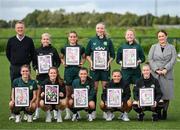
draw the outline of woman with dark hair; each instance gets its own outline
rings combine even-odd
[[[76,31],[70,31],[68,34],[68,44],[64,46],[61,50],[61,56],[60,54],[61,61],[65,68],[64,75],[64,79],[66,87],[67,99],[68,101],[71,97],[72,89],[71,90],[72,86],[72,81],[77,78],[78,78],[79,71],[80,69],[83,65],[85,61],[85,48],[78,43],[78,35]],[[77,53],[77,57],[79,53],[79,57],[78,57],[80,61],[79,60],[79,64],[73,64],[75,65],[71,64],[71,65],[67,63],[66,64],[66,59],[69,52],[66,53],[66,52],[69,47],[69,49],[72,48],[70,49],[75,48],[80,51],[75,53]],[[70,112],[69,108],[66,108],[66,115],[64,119],[66,119],[66,120],[71,118]],[[70,56],[74,57],[73,55]],[[78,115],[80,116],[79,113]]]
[[[166,31],[165,30],[161,30],[157,32],[158,43],[151,46],[148,56],[148,61],[149,61],[152,72],[152,75],[156,78],[157,78],[160,84],[161,90],[163,94],[162,98],[164,101],[164,105],[162,113],[158,113],[160,118],[166,120],[167,118],[167,114],[169,103],[169,102],[174,96],[174,85],[173,68],[175,64],[177,55],[175,47],[173,45],[169,44],[167,40],[168,36]]]
[[[62,110],[64,110],[66,106],[67,102],[66,104],[66,94],[64,82],[62,78],[60,76],[57,68],[55,67],[51,67],[48,72],[48,74],[49,78],[42,82],[42,87],[43,85],[42,92],[40,95],[41,97],[40,103],[40,107],[46,112],[46,120],[44,121],[49,122],[53,121],[52,120],[51,112],[49,111],[56,110],[57,112],[57,122],[62,122],[62,118],[61,116]],[[45,99],[45,86],[48,85],[58,85],[59,87],[59,101],[57,105],[45,104],[44,97]]]

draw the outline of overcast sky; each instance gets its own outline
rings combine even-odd
[[[9,20],[17,19],[21,19],[25,17],[28,13],[33,12],[35,9],[42,10],[48,9],[52,11],[57,10],[61,8],[66,10],[66,12],[77,12],[88,11],[92,12],[94,10],[97,12],[115,12],[123,14],[126,12],[131,12],[140,15],[148,13],[153,13],[151,14],[155,15],[155,1],[157,1],[157,12],[158,16],[165,14],[168,14],[172,16],[176,16],[176,15],[180,16],[180,0],[0,0],[0,19]]]

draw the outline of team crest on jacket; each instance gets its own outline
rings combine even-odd
[[[86,88],[89,89],[91,87],[88,85],[86,85]]]
[[[95,46],[96,44],[94,41],[93,45]]]
[[[152,83],[151,88],[155,88],[155,85],[153,84]]]
[[[104,41],[104,43],[103,43],[106,47],[107,45],[107,41]]]
[[[29,89],[32,90],[33,88],[32,84],[30,87],[29,85]]]

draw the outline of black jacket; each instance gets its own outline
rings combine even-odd
[[[142,77],[138,80],[137,81],[133,91],[134,96],[134,100],[138,101],[139,99],[139,89],[142,88],[154,88],[154,100],[157,102],[159,102],[160,98],[161,100],[162,94],[158,80],[156,79],[155,79],[151,74],[149,79],[145,79]]]
[[[54,84],[48,79],[46,79],[46,80],[42,82],[42,92],[45,92],[45,85],[59,85],[59,94],[61,92],[65,95],[62,97],[59,98],[62,99],[66,98],[66,91],[64,82],[61,86],[59,83],[54,83]]]
[[[46,47],[42,47],[42,46],[39,48],[35,50],[33,61],[33,69],[36,70],[38,69],[38,56],[43,55],[51,55],[52,57],[52,66],[53,66],[58,68],[59,67],[61,62],[60,61],[59,55],[56,49],[55,47],[54,49],[54,47],[50,45]]]
[[[113,83],[112,79],[109,83],[108,83],[103,91],[102,96],[101,94],[101,98],[104,102],[107,101],[107,89],[110,88],[121,88],[122,90],[122,102],[127,102],[131,96],[130,88],[127,82],[122,79],[121,79],[120,83]]]

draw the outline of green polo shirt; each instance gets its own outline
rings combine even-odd
[[[29,100],[32,100],[33,96],[33,91],[37,90],[38,88],[37,89],[37,85],[36,81],[31,79],[30,80],[29,79],[27,83],[23,81],[21,77],[20,78],[16,78],[13,82],[13,88],[18,87],[28,87],[29,89]]]
[[[88,90],[88,99],[89,101],[94,100],[95,95],[94,84],[93,80],[92,79],[88,77],[85,83],[83,85],[81,82],[79,78],[74,80],[73,79],[72,86],[73,89],[78,88],[87,88]]]

